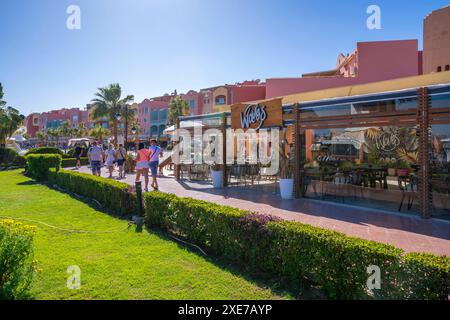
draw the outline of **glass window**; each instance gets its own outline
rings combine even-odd
[[[431,95],[431,104],[432,108],[441,108],[450,107],[450,94],[446,93],[448,94],[439,94]]]
[[[432,199],[433,208],[432,215],[441,218],[450,219],[450,124],[441,124],[439,125],[432,125],[432,131],[430,159],[430,164]]]
[[[221,96],[217,96],[215,99],[215,104],[218,105],[225,105],[226,103],[226,97],[223,95],[219,95]]]
[[[301,118],[304,119],[309,119],[321,117],[336,116],[346,115],[350,115],[351,113],[351,107],[350,103],[345,105],[320,106],[314,107],[307,107],[305,108],[300,110]]]
[[[301,140],[304,144],[302,155],[305,168],[304,184],[301,189],[304,196],[331,201],[346,202],[362,206],[387,210],[414,213],[418,212],[417,201],[417,171],[418,141],[415,127],[384,126],[383,127],[347,128],[319,129],[307,129],[303,131]]]

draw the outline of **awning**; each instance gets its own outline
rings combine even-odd
[[[198,127],[202,127],[205,126],[201,123],[197,121],[185,120],[187,121],[180,121],[180,128],[189,128]],[[172,133],[175,129],[175,126],[173,125],[164,130],[163,132],[164,134],[168,134]]]

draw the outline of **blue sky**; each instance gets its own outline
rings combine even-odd
[[[262,0],[18,0],[0,0],[0,80],[3,84],[8,104],[19,108],[22,113],[40,112],[62,107],[84,107],[92,98],[97,88],[116,82],[120,83],[125,94],[134,94],[138,103],[145,98],[171,92],[176,88],[178,92],[252,79],[276,77],[295,77],[302,73],[333,68],[338,52],[351,52],[358,41],[417,39],[422,47],[422,25],[424,16],[431,11],[448,4],[448,1],[428,0],[405,1],[395,0],[380,1],[348,0],[338,1]],[[382,30],[369,30],[366,26],[366,9],[371,3],[381,7]],[[81,30],[66,29],[67,7],[73,3],[81,8]]]

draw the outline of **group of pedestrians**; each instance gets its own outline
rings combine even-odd
[[[97,176],[101,176],[101,168],[104,163],[109,173],[109,178],[113,178],[113,174],[116,164],[119,172],[119,179],[125,179],[125,173],[124,166],[127,159],[127,152],[121,143],[116,149],[111,143],[105,151],[101,145],[94,141],[88,151],[87,156],[91,167],[92,173]],[[151,187],[155,190],[159,189],[157,178],[159,159],[162,154],[161,148],[157,144],[157,140],[151,140],[149,148],[146,148],[144,143],[139,143],[136,158],[136,181],[140,181],[141,177],[144,177],[145,185],[144,191],[148,191],[149,177],[149,173],[151,173],[152,179]],[[75,149],[75,155],[77,159],[77,168],[79,168],[79,159],[77,151]]]
[[[125,149],[121,143],[116,149],[111,143],[105,152],[101,145],[98,145],[96,141],[94,141],[89,149],[87,155],[91,168],[93,174],[99,176],[101,175],[101,168],[104,162],[107,169],[109,173],[109,178],[113,178],[113,174],[116,163],[118,168],[119,174],[119,179],[125,178],[125,172],[124,167],[127,153]]]

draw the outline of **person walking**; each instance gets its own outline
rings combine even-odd
[[[139,143],[138,148],[136,162],[136,182],[140,181],[141,175],[143,175],[145,180],[145,187],[144,191],[146,192],[148,191],[149,175],[149,170],[150,150],[146,149],[144,143]]]
[[[76,169],[80,169],[81,165],[81,158],[83,150],[80,145],[81,144],[77,143],[74,152],[74,156],[76,160]]]
[[[125,176],[124,165],[126,161],[126,157],[127,153],[125,148],[120,143],[116,151],[116,158],[118,166],[119,172],[119,179],[121,179],[125,178]]]
[[[109,144],[106,153],[106,168],[107,166],[109,173],[109,177],[107,178],[113,178],[114,165],[116,161],[116,153],[112,144]]]
[[[162,152],[161,148],[157,145],[157,141],[153,139],[152,139],[150,143],[150,145],[149,149],[151,154],[150,157],[149,167],[150,167],[152,178],[152,183],[151,185],[154,190],[158,190],[159,188],[157,180],[157,174],[159,163],[159,159],[161,155],[162,157]]]
[[[89,149],[87,156],[91,166],[91,168],[93,175],[99,176],[101,175],[101,171],[102,163],[104,158],[104,154],[103,149],[99,146],[98,146],[96,141],[94,141]]]

